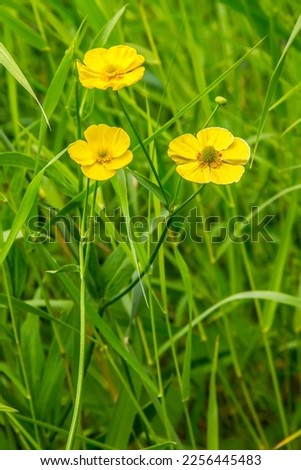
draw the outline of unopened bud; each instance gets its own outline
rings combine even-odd
[[[217,96],[215,99],[215,103],[221,106],[226,105],[227,103],[227,99],[221,96]]]

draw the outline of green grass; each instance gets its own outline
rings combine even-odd
[[[208,449],[299,449],[301,444],[301,401],[300,150],[300,32],[299,1],[217,1],[183,0],[87,2],[25,1],[1,2],[0,14],[0,192],[0,449]],[[167,152],[169,142],[183,132],[195,133],[203,127],[214,109],[217,94],[227,98],[227,105],[219,108],[208,125],[224,127],[251,144],[252,160],[239,183],[227,186],[208,185],[177,214],[182,224],[151,226],[153,219],[167,217],[201,187],[180,179]],[[65,150],[89,125],[103,123],[124,128],[130,136],[133,162],[111,180],[86,188],[87,181]],[[74,60],[82,60],[84,53],[92,47],[108,47],[119,44],[133,45],[145,58],[146,75],[140,83],[119,92],[84,89],[79,83]],[[98,215],[97,236],[91,244],[80,243],[80,236],[92,231],[82,212]],[[270,214],[266,238],[256,235],[256,226]],[[233,225],[233,217],[239,216],[242,223]],[[50,127],[39,106],[43,105]],[[142,231],[149,235],[142,244]],[[243,235],[250,235],[244,242],[238,242]],[[131,225],[130,218],[136,217],[136,226]],[[127,234],[137,232],[131,240]]]

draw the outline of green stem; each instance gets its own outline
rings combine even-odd
[[[85,280],[85,255],[84,251],[85,239],[86,217],[88,201],[90,179],[88,179],[85,199],[80,232],[81,238],[79,244],[79,259],[80,281],[80,324],[79,333],[80,337],[79,342],[79,352],[78,371],[76,389],[75,400],[73,412],[66,446],[66,450],[71,450],[73,446],[79,418],[80,414],[82,397],[83,381],[85,370],[85,292],[86,285]]]
[[[182,180],[181,176],[178,180],[177,187],[175,193],[174,199],[173,200],[174,204],[176,203],[180,189],[182,181]]]
[[[80,139],[81,139],[81,126],[80,111],[80,107],[79,88],[79,83],[77,78],[76,77],[75,92],[76,110],[76,115],[77,133],[77,138]]]
[[[34,433],[36,441],[38,448],[40,448],[40,438],[37,425],[34,404],[28,377],[26,367],[24,362],[22,350],[20,342],[19,337],[15,316],[14,308],[11,301],[11,283],[9,277],[9,273],[7,265],[5,261],[2,267],[4,285],[7,297],[9,310],[11,321],[14,338],[16,346],[17,355],[20,363],[20,366],[24,382],[27,395],[26,397],[29,403],[30,412],[32,417],[34,429]]]
[[[93,199],[90,211],[90,213],[88,225],[88,233],[87,246],[85,258],[85,266],[84,271],[86,272],[88,265],[89,261],[91,244],[93,240],[90,237],[91,233],[91,223],[93,228],[93,234],[94,232],[94,215],[96,200],[98,186],[98,182],[96,181],[94,186]]]
[[[207,127],[209,123],[212,119],[215,114],[221,105],[219,104],[217,104],[213,111],[205,123],[202,128],[203,129]]]
[[[146,148],[135,127],[122,101],[118,92],[116,92],[119,104],[129,123],[147,159],[155,178],[159,186],[165,201],[167,208],[169,204],[166,194],[154,165],[150,156]]]
[[[148,262],[145,268],[141,272],[131,283],[131,284],[117,295],[108,301],[100,308],[100,313],[102,316],[106,308],[122,298],[125,295],[131,291],[135,286],[145,275],[148,271],[155,259],[165,239],[166,235],[175,215],[178,213],[198,195],[204,189],[206,185],[204,184],[194,193],[185,201],[178,207],[176,207],[167,220],[164,228],[156,246],[152,253]]]

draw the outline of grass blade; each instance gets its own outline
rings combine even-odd
[[[51,160],[33,179],[29,185],[23,198],[18,211],[12,225],[8,238],[2,247],[0,254],[0,265],[2,264],[9,252],[18,234],[26,220],[27,217],[33,205],[40,186],[40,183],[45,172],[47,168],[48,168],[65,153],[66,149],[64,149]]]
[[[278,62],[272,74],[268,87],[264,103],[259,122],[256,141],[251,162],[251,167],[255,157],[259,142],[269,111],[274,94],[283,68],[287,53],[289,49],[299,33],[301,28],[301,15],[300,15],[295,25],[288,41]]]
[[[35,100],[40,108],[47,124],[50,127],[48,119],[44,110],[33,90],[25,76],[8,51],[2,43],[0,43],[0,62],[11,74]]]
[[[219,339],[217,336],[215,343],[215,347],[213,360],[210,379],[209,390],[209,397],[207,419],[207,450],[219,450],[219,429],[218,406],[217,398],[216,381],[216,376],[218,359],[219,343]]]

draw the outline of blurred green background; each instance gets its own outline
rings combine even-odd
[[[87,294],[87,354],[81,420],[74,448],[103,449],[183,448],[188,449],[242,449],[301,448],[301,390],[300,163],[300,33],[299,2],[261,0],[205,1],[199,0],[119,1],[0,1],[0,39],[28,81],[49,117],[51,132],[47,127],[36,102],[6,66],[0,67],[0,242],[4,247],[0,280],[0,449],[64,449],[69,427],[77,374],[79,278],[77,272],[49,273],[67,265],[78,265],[78,224],[83,198],[76,199],[84,184],[81,172],[65,151],[36,184],[32,184],[36,160],[42,166],[77,138],[77,91],[82,130],[96,123],[121,126],[130,134],[134,159],[127,170],[113,180],[100,185],[97,201],[101,235],[115,210],[151,220],[167,213],[154,193],[132,175],[135,171],[151,180],[149,165],[112,91],[86,90],[77,85],[75,62],[89,49],[127,43],[145,56],[146,75],[142,81],[120,93],[139,134],[143,141],[157,131],[157,137],[146,142],[166,191],[174,198],[179,178],[167,153],[168,143],[182,133],[199,131],[215,107],[214,99],[219,94],[228,100],[227,105],[219,109],[210,125],[224,127],[250,144],[254,161],[238,184],[223,187],[210,184],[180,215],[192,217],[180,227],[174,227],[144,282],[147,304],[139,287],[107,309],[103,317],[98,314],[102,299],[111,299],[127,286],[134,273],[133,248],[141,267],[145,265],[156,243],[121,243],[117,216],[114,238],[109,244],[97,237],[91,249]],[[180,203],[196,190],[198,186],[183,180],[176,203]],[[266,226],[269,236],[256,235],[256,226],[268,215],[273,216]],[[195,230],[204,239],[198,244],[190,235]],[[236,216],[244,217],[244,224],[233,225]],[[250,236],[245,242],[235,239],[244,233]],[[69,223],[57,222],[62,215],[68,218]],[[35,227],[27,221],[37,216]],[[248,50],[265,38],[249,55]],[[240,65],[233,65],[247,53]]]

